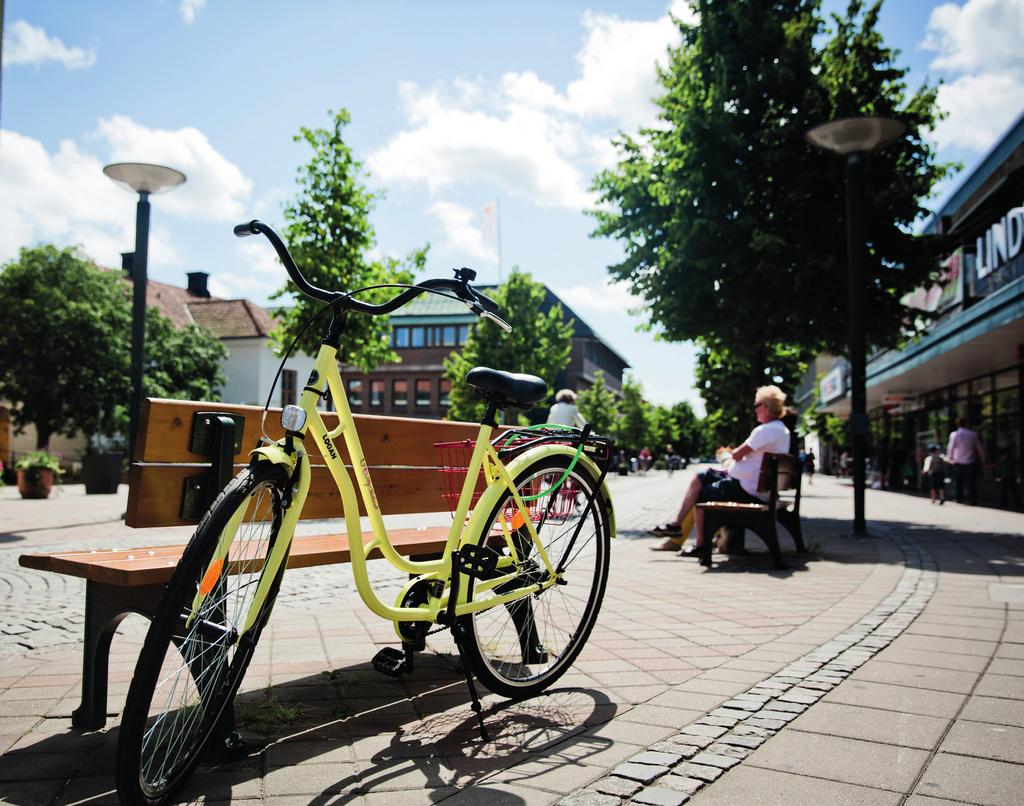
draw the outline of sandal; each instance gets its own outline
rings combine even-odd
[[[701,557],[703,554],[703,548],[698,546],[694,545],[689,547],[681,549],[678,553],[680,557]]]
[[[656,526],[649,530],[648,533],[655,536],[676,537],[681,537],[681,528],[680,524],[672,523],[667,523],[665,524]]]
[[[664,541],[656,546],[649,546],[650,550],[655,551],[669,551],[676,552],[680,549],[681,543],[677,540],[679,539],[667,538]]]

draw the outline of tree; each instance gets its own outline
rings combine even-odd
[[[0,397],[11,404],[13,426],[20,432],[30,423],[37,428],[37,447],[44,448],[54,434],[97,433],[109,435],[126,430],[130,382],[131,305],[128,287],[118,273],[100,270],[76,249],[44,245],[20,250],[18,259],[5,265],[0,273],[0,309],[5,310],[5,327],[0,330],[0,355],[2,359]],[[147,355],[144,395],[217,400],[217,387],[224,382],[219,363],[227,352],[216,338],[194,325],[179,331],[155,309],[146,311]]]
[[[676,429],[676,438],[673,444],[679,454],[687,457],[698,456],[706,452],[708,448],[704,421],[698,418],[691,405],[688,401],[683,401],[676,404],[671,410]]]
[[[408,283],[425,264],[427,247],[414,250],[403,260],[387,257],[371,260],[370,253],[376,245],[374,229],[369,222],[369,215],[380,195],[371,192],[362,184],[368,175],[344,141],[343,130],[350,122],[348,111],[341,110],[334,114],[330,128],[301,128],[294,141],[307,143],[314,151],[310,161],[298,170],[299,196],[284,209],[287,243],[296,263],[313,284],[330,290],[351,291],[361,287],[392,283]],[[339,352],[340,359],[368,371],[381,363],[398,361],[398,356],[390,348],[390,328],[386,317],[354,314],[349,317]],[[282,322],[272,335],[280,351],[322,307],[322,303],[299,294],[290,281],[272,297],[278,299],[295,295],[295,306],[275,310]],[[323,329],[310,328],[298,339],[297,348],[312,356],[317,352]],[[381,302],[394,294],[396,289],[380,289],[359,295],[360,301]]]
[[[507,371],[534,374],[552,384],[556,376],[568,363],[572,344],[573,320],[566,319],[561,305],[554,305],[546,313],[542,312],[546,297],[545,285],[533,280],[530,274],[513,271],[504,284],[498,287],[493,295],[502,315],[514,328],[509,335],[487,320],[479,320],[472,326],[462,352],[452,352],[444,363],[446,377],[451,381],[449,418],[457,420],[479,420],[483,415],[484,403],[465,382],[466,373],[475,366],[486,366]]]
[[[577,406],[580,413],[591,426],[594,432],[603,436],[611,436],[614,432],[615,425],[619,419],[618,402],[615,395],[606,385],[604,379],[604,373],[600,370],[596,370],[591,388],[582,390],[578,393]]]
[[[852,0],[844,17],[834,17],[835,35],[819,52],[813,41],[823,30],[818,1],[794,0],[755,5],[746,0],[698,1],[699,26],[680,25],[682,42],[661,74],[660,125],[617,140],[621,161],[594,179],[601,203],[594,235],[620,239],[627,257],[608,269],[615,279],[629,282],[648,308],[652,324],[669,340],[695,340],[710,366],[727,354],[732,362],[719,368],[748,397],[755,387],[780,373],[772,366],[782,346],[796,348],[798,360],[818,352],[843,352],[847,342],[844,182],[842,160],[813,150],[802,137],[812,126],[843,114],[885,114],[907,122],[909,134],[872,159],[866,179],[868,254],[867,334],[872,345],[892,345],[904,337],[901,297],[936,273],[939,240],[911,235],[911,224],[926,212],[920,204],[948,168],[937,163],[923,136],[936,123],[935,90],[927,85],[908,97],[905,74],[877,32],[878,2],[865,13],[860,0]],[[709,404],[717,428],[735,429],[735,414],[719,416]]]
[[[643,398],[643,388],[632,376],[627,376],[624,380],[622,387],[622,395],[620,403],[620,418],[616,428],[617,436],[616,442],[627,449],[638,450],[649,443],[651,436],[651,407]]]

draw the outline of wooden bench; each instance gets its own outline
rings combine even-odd
[[[126,524],[132,528],[194,525],[228,480],[242,468],[261,437],[262,408],[149,398],[144,403],[135,453],[131,469]],[[82,701],[71,717],[76,728],[100,729],[106,721],[107,673],[110,642],[119,623],[132,612],[151,619],[163,590],[183,552],[183,544],[119,550],[96,550],[51,554],[22,555],[18,561],[24,567],[79,577],[86,580]],[[438,454],[432,443],[474,440],[479,426],[466,423],[356,415],[359,437],[383,514],[438,513],[447,509],[438,477]],[[345,533],[295,537],[287,565],[289,569],[350,562],[349,543]],[[311,488],[302,513],[302,519],[341,518],[339,495],[313,438],[304,440],[313,466]],[[439,555],[446,544],[448,526],[390,531],[391,541],[402,555],[422,557]],[[269,438],[281,437],[279,410],[271,410],[265,419]],[[324,414],[329,428],[336,426],[337,415]],[[382,556],[375,550],[370,559]]]
[[[777,522],[783,524],[793,537],[798,553],[806,552],[799,516],[802,474],[797,458],[789,454],[766,453],[763,458],[758,483],[758,492],[769,496],[768,501],[762,504],[725,502],[709,502],[696,505],[703,511],[702,564],[710,566],[712,553],[712,542],[709,538],[719,529],[734,527],[741,530],[748,528],[757,533],[769,548],[775,568],[782,569],[786,567],[781,554],[778,537]],[[735,553],[743,547],[733,537],[730,541],[730,552]],[[742,531],[738,537],[741,544]]]

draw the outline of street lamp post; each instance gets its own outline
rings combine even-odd
[[[865,493],[868,422],[866,407],[866,344],[864,318],[865,285],[864,166],[867,154],[881,148],[902,136],[907,127],[901,121],[881,117],[855,117],[835,120],[818,126],[808,131],[805,136],[812,145],[846,157],[847,254],[849,277],[848,325],[851,374],[851,426],[853,441],[854,475],[854,514],[853,531],[855,535],[864,535],[866,531],[864,498]]]
[[[145,352],[145,322],[150,212],[149,196],[170,190],[186,181],[185,175],[179,171],[163,166],[141,163],[115,163],[104,167],[103,172],[119,186],[138,194],[136,214],[135,249],[130,262],[133,285],[131,377],[132,392],[129,416],[129,457],[134,458],[135,441],[141,409]]]

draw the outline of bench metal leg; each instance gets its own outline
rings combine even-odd
[[[116,586],[87,580],[84,636],[81,705],[72,713],[72,723],[77,729],[96,730],[102,728],[106,720],[109,651],[112,638],[120,622],[131,613],[139,613],[151,620],[163,590],[163,585],[131,587]]]
[[[790,533],[793,538],[799,553],[806,553],[807,551],[803,538],[799,515],[787,510],[780,510],[778,513],[778,520]]]

